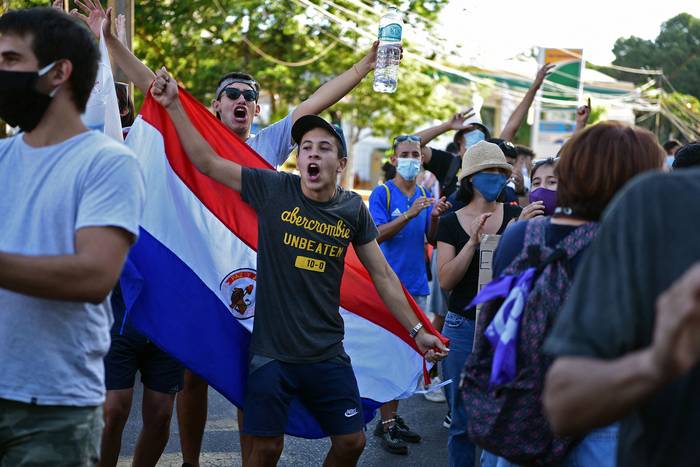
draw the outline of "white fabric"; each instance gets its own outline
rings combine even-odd
[[[113,138],[117,141],[122,142],[123,138],[119,108],[113,75],[108,51],[101,31],[99,45],[101,57],[98,67],[98,71],[95,84],[89,98],[85,112],[82,116],[83,123],[90,129],[101,131]]]

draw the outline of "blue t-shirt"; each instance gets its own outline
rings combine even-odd
[[[412,219],[392,238],[381,243],[380,247],[389,263],[403,284],[412,295],[424,296],[429,294],[429,290],[424,252],[425,236],[430,227],[430,216],[431,208],[426,208],[421,211],[419,215]],[[385,183],[390,192],[389,209],[387,209],[387,191],[385,187],[380,185],[375,188],[369,198],[369,209],[375,224],[379,226],[390,222],[409,210],[413,203],[418,197],[423,196],[423,192],[417,185],[413,195],[409,199],[391,180]],[[424,189],[427,197],[431,196],[430,191]]]

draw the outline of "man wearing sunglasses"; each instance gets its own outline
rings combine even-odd
[[[283,119],[251,136],[251,130],[254,118],[259,115],[261,109],[258,103],[261,88],[250,74],[238,72],[225,75],[219,80],[211,106],[219,120],[273,166],[279,166],[285,161],[294,148],[291,129],[294,123],[305,115],[319,114],[343,98],[374,68],[378,43],[375,42],[369,52],[359,61],[343,73],[319,88],[315,93],[300,104]],[[207,415],[207,397],[208,387],[205,381],[186,370],[184,389],[177,396],[177,408],[184,465],[199,465],[199,456]],[[146,95],[156,75],[111,33],[111,10],[105,11],[98,0],[86,0],[76,3],[82,12],[74,11],[74,15],[86,22],[96,36],[103,34],[111,56],[115,63],[140,90]],[[241,442],[244,458],[248,449],[249,441],[242,435]],[[238,419],[241,428],[242,414],[239,410]]]
[[[421,147],[421,138],[417,135],[402,135],[395,138],[393,144],[394,153],[391,157],[391,163],[397,167],[397,174],[393,179],[375,188],[369,197],[369,208],[379,232],[377,240],[389,264],[420,307],[425,311],[430,291],[425,263],[425,246],[426,236],[431,242],[437,231],[439,216],[448,210],[450,206],[443,197],[435,204],[430,193],[416,183],[423,158]],[[406,442],[417,443],[422,438],[410,429],[404,420],[397,414],[399,401],[391,401],[380,408],[381,418],[375,429],[374,435],[380,437],[382,447],[390,453],[405,455],[409,453]]]
[[[250,74],[241,72],[229,73],[220,79],[215,90],[215,97],[211,104],[213,110],[222,122],[272,165],[279,166],[287,159],[294,146],[291,135],[292,124],[303,116],[321,113],[344,97],[374,69],[378,42],[375,42],[367,54],[350,68],[335,78],[327,82],[308,98],[291,111],[287,117],[265,128],[255,135],[251,135],[253,120],[261,111],[258,101],[260,93],[260,86]],[[146,95],[156,75],[143,63],[111,32],[111,9],[105,11],[98,0],[87,0],[76,3],[82,12],[74,11],[74,15],[86,22],[99,38],[101,28],[111,56],[115,63],[142,92]]]
[[[259,466],[277,465],[282,452],[290,402],[297,398],[312,412],[332,441],[324,466],[355,466],[365,444],[359,394],[351,363],[343,348],[344,325],[338,311],[340,297],[339,289],[344,267],[344,255],[351,243],[389,310],[414,339],[417,346],[430,362],[444,358],[448,351],[436,336],[426,331],[406,300],[397,277],[389,267],[376,242],[377,229],[360,197],[337,186],[337,179],[347,164],[347,148],[341,131],[318,116],[308,114],[294,124],[292,134],[299,147],[297,159],[300,176],[263,169],[246,168],[218,156],[192,125],[180,102],[175,81],[165,70],[160,70],[151,93],[168,111],[187,155],[199,171],[241,193],[242,199],[257,211],[259,226],[257,260],[259,268],[255,324],[251,341],[251,357],[244,404],[246,412],[243,428],[250,444],[242,465]],[[333,248],[336,253],[313,251],[280,240],[289,235]],[[309,221],[304,225],[288,220],[289,212]],[[313,256],[322,266],[309,265],[301,253]],[[294,291],[294,300],[281,291],[282,287]],[[309,228],[310,222],[325,229]]]

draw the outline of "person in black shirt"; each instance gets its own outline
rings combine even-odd
[[[474,465],[474,447],[467,436],[467,419],[458,390],[459,376],[472,347],[475,324],[474,313],[465,313],[464,309],[477,292],[478,274],[478,254],[481,235],[501,233],[511,220],[519,216],[521,208],[502,204],[497,201],[507,182],[512,170],[501,150],[497,145],[483,141],[471,147],[463,158],[459,196],[466,205],[457,211],[446,215],[441,219],[438,231],[438,262],[439,278],[442,288],[451,292],[443,333],[451,341],[451,352],[443,366],[444,379],[453,379],[453,384],[448,386],[447,395],[452,417],[448,441],[448,452],[450,465]]]
[[[338,187],[335,181],[347,164],[347,149],[341,131],[316,115],[306,115],[297,120],[292,128],[292,137],[299,147],[297,163],[301,176],[264,169],[245,168],[229,160],[219,157],[192,125],[179,99],[176,81],[162,68],[152,86],[152,95],[169,113],[185,151],[198,170],[239,193],[258,213],[257,291],[256,320],[251,341],[251,358],[244,405],[243,433],[250,436],[252,451],[243,464],[253,466],[276,465],[282,452],[289,405],[295,397],[304,402],[331,438],[331,447],[326,460],[327,465],[355,466],[365,445],[361,402],[354,373],[343,348],[344,326],[339,312],[341,279],[344,271],[344,258],[350,244],[369,273],[380,296],[394,316],[414,338],[417,347],[430,361],[444,358],[448,350],[437,336],[427,332],[410,306],[397,277],[382,254],[376,241],[377,231],[367,208],[358,195]],[[294,299],[290,300],[284,289],[293,291]]]
[[[668,174],[647,174],[634,181],[618,196],[604,216],[600,229],[580,266],[568,300],[545,344],[545,350],[558,356],[548,373],[544,396],[545,410],[556,433],[575,435],[620,419],[617,465],[621,467],[672,466],[697,466],[700,458],[700,337],[700,244],[697,233],[700,226],[700,169],[688,169]]]

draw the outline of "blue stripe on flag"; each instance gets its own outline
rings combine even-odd
[[[128,315],[128,319],[158,346],[208,381],[210,385],[238,407],[242,406],[248,367],[248,352],[250,333],[233,317],[217,295],[212,292],[187,265],[148,232],[141,228],[139,240],[132,248],[120,281]],[[315,419],[296,399],[290,407],[287,433],[294,436],[309,438],[318,438],[326,436]],[[363,399],[363,410],[366,423],[370,421],[381,404],[373,400]]]

